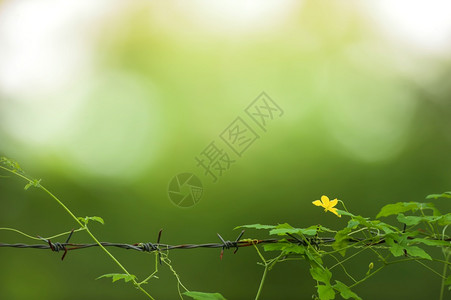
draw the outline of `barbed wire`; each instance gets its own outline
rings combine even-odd
[[[290,234],[292,238],[286,239],[246,239],[240,240],[245,231],[243,229],[235,241],[224,240],[221,235],[216,233],[221,242],[215,243],[191,244],[169,245],[171,244],[160,243],[162,230],[159,230],[158,239],[156,243],[150,243],[152,242],[130,244],[124,243],[100,242],[103,247],[112,247],[143,252],[155,252],[179,249],[185,249],[208,248],[212,249],[221,248],[220,258],[222,258],[224,251],[235,247],[234,254],[238,251],[239,248],[263,244],[272,244],[280,242],[284,242],[296,244],[301,244],[305,246],[310,243],[316,246],[320,244],[327,244],[332,243],[336,240],[331,237],[316,237],[305,240],[300,239]],[[37,249],[50,249],[54,252],[65,251],[61,259],[64,259],[68,251],[85,249],[100,246],[96,243],[68,243],[74,232],[72,229],[65,243],[56,242],[37,236],[46,244],[36,244],[16,243],[12,244],[6,243],[0,243],[0,247]],[[352,238],[355,241],[360,241],[360,239]]]
[[[221,241],[216,243],[188,244],[173,245],[160,243],[162,229],[158,234],[158,238],[156,243],[147,242],[130,244],[124,243],[100,242],[103,247],[112,247],[143,252],[156,252],[179,249],[186,249],[207,248],[212,249],[221,248],[220,258],[222,259],[224,251],[235,247],[234,254],[240,249],[238,248],[264,244],[271,244],[283,242],[306,246],[310,244],[315,247],[319,247],[319,245],[331,244],[335,242],[335,238],[331,237],[314,237],[301,239],[293,235],[288,233],[291,238],[271,239],[241,239],[245,231],[241,232],[235,241],[224,240],[218,232],[217,236]],[[74,232],[72,229],[65,243],[56,242],[37,236],[46,244],[34,244],[16,243],[12,244],[6,243],[0,243],[0,247],[37,249],[50,249],[54,252],[65,251],[61,258],[63,261],[68,251],[85,249],[100,246],[96,243],[68,243]],[[351,237],[347,240],[352,243],[360,243],[366,239]],[[373,246],[385,243],[385,239],[377,241],[362,246]],[[443,240],[446,241],[451,241],[451,237]]]

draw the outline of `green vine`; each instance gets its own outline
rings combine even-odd
[[[264,269],[255,299],[259,299],[263,293],[267,275],[276,264],[286,262],[308,261],[310,267],[309,272],[316,284],[316,293],[312,298],[324,300],[334,299],[338,295],[345,299],[361,299],[352,289],[366,281],[390,265],[413,262],[418,263],[439,279],[441,283],[439,299],[443,300],[451,288],[451,276],[447,274],[451,266],[451,237],[445,233],[451,222],[451,213],[442,214],[432,203],[412,202],[401,202],[385,205],[374,219],[360,216],[349,212],[343,201],[336,199],[331,200],[325,195],[319,200],[312,201],[314,205],[324,208],[325,212],[330,212],[339,217],[348,218],[347,226],[338,230],[329,229],[321,225],[315,225],[305,228],[296,228],[286,223],[275,225],[266,225],[256,224],[239,226],[234,229],[245,228],[265,231],[271,236],[276,236],[280,238],[277,242],[266,244],[261,247],[257,239],[242,239],[236,242],[245,243],[254,247]],[[84,231],[123,272],[106,274],[97,278],[111,278],[113,282],[120,280],[131,283],[150,299],[155,299],[142,287],[157,276],[159,265],[165,263],[177,280],[177,288],[180,299],[184,299],[184,296],[199,300],[214,299],[225,300],[221,294],[190,291],[184,286],[179,276],[172,266],[169,257],[169,249],[159,249],[148,254],[155,255],[155,270],[142,281],[128,271],[99,241],[88,228],[89,221],[105,224],[101,217],[77,217],[64,203],[41,184],[41,180],[31,178],[21,169],[18,163],[4,157],[0,157],[0,169],[15,175],[26,181],[25,190],[34,187],[42,190],[58,203],[79,227],[76,231]],[[374,253],[376,261],[369,261],[367,273],[359,278],[345,267],[345,263],[365,251]],[[432,194],[425,198],[429,200],[444,198],[451,198],[451,191],[440,194]],[[12,231],[31,239],[42,240],[13,228],[0,228],[0,230]],[[443,258],[433,257],[428,252],[430,248],[441,248]],[[347,283],[333,279],[333,275],[341,270],[347,279]],[[399,226],[386,223],[380,220],[390,216],[395,216]],[[436,271],[428,262],[437,262],[443,265],[442,271]],[[69,231],[46,238],[47,240],[69,234]],[[335,263],[331,265],[325,262],[329,256]],[[269,254],[263,256],[261,248]],[[336,208],[340,204],[344,210]],[[266,258],[270,254],[273,258]]]
[[[142,283],[138,283],[135,275],[130,274],[128,270],[103,246],[90,230],[88,226],[89,220],[93,220],[103,224],[103,220],[99,217],[76,217],[74,213],[58,198],[52,193],[40,184],[41,180],[34,179],[26,175],[17,162],[14,161],[5,157],[0,157],[0,168],[8,172],[18,176],[28,182],[27,183],[24,188],[26,190],[33,187],[43,190],[46,193],[58,203],[73,219],[80,227],[77,231],[85,231],[91,238],[114,262],[125,274],[116,275],[116,277],[112,276],[114,281],[120,279],[124,279],[126,282],[131,281],[135,287],[151,299],[154,299],[146,290],[141,287]],[[11,231],[15,229],[7,229]],[[108,276],[111,274],[107,274],[104,276]],[[23,235],[30,236],[25,234]]]

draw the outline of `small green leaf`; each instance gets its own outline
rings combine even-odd
[[[200,292],[190,291],[188,292],[184,292],[183,294],[192,298],[196,300],[227,300],[219,293],[208,293]]]
[[[451,275],[449,275],[445,281],[444,284],[447,285],[451,285]],[[451,286],[449,287],[450,289],[451,287]]]
[[[430,199],[447,198],[451,198],[451,191],[446,191],[448,192],[445,192],[441,194],[431,194],[427,196],[426,195],[426,199]]]
[[[111,274],[106,274],[102,275],[95,279],[108,278],[112,278],[112,281],[113,283],[117,281],[122,279],[126,282],[128,282],[133,280],[137,277],[134,275],[114,273],[109,273]]]
[[[412,202],[408,203],[404,202],[399,202],[395,204],[389,204],[384,206],[377,215],[376,218],[384,217],[397,214],[408,211],[414,211],[418,209],[418,206],[416,202]]]
[[[287,223],[282,223],[284,224],[279,224],[272,229],[269,233],[272,235],[275,234],[282,235],[286,235],[284,234],[289,233],[293,234],[298,230]]]
[[[330,280],[332,276],[332,274],[327,268],[323,268],[318,266],[312,266],[310,269],[311,276],[316,280],[325,284],[330,285]]]
[[[426,253],[423,249],[416,246],[412,246],[408,244],[416,240],[415,239],[411,240],[407,239],[414,233],[407,233],[400,236],[390,235],[391,237],[386,237],[386,244],[390,246],[389,250],[390,250],[392,254],[396,257],[398,257],[407,253],[409,255],[415,257],[420,257],[425,259],[432,260],[429,254]]]
[[[283,250],[284,254],[288,254],[292,253],[299,254],[304,254],[305,252],[305,247],[302,245],[298,245],[291,243],[289,243],[289,244],[285,246],[282,250]]]
[[[353,214],[343,210],[337,209],[337,212],[338,214],[344,216],[342,215],[353,217],[355,217],[355,215],[353,215]]]
[[[390,247],[389,249],[393,256],[398,257],[404,255],[404,248],[393,240],[392,238],[386,238],[386,242]]]
[[[1,158],[0,156],[0,165],[2,165],[9,168],[10,169],[14,172],[23,174],[24,172],[21,168],[19,164],[15,161],[13,160],[2,156]]]
[[[311,226],[307,228],[295,228],[290,225],[286,223],[282,224],[280,224],[275,227],[276,228],[269,231],[270,235],[275,235],[275,234],[279,235],[294,234],[313,236],[317,234],[318,229],[321,229],[321,227],[324,231],[331,230],[327,228],[320,226]]]
[[[404,216],[403,214],[399,214],[397,217],[398,221],[407,225],[410,226],[419,224],[421,222],[428,222],[430,223],[439,221],[439,225],[443,226],[447,224],[451,221],[451,215],[449,214],[444,215],[428,216]]]
[[[407,225],[407,226],[411,226],[419,224],[422,220],[422,218],[417,216],[405,216],[404,214],[400,213],[399,215],[398,213],[397,219],[398,221]]]
[[[359,216],[353,215],[351,220],[354,224],[356,222],[361,225],[367,227],[371,227],[374,225],[370,222],[369,218],[365,218],[361,216]]]
[[[263,246],[263,249],[266,251],[280,251],[286,246],[281,243],[276,243],[272,244],[268,244]]]
[[[348,227],[337,232],[334,238],[335,240],[332,244],[333,249],[337,251],[343,256],[345,255],[346,249],[345,249],[349,242],[349,238],[348,234],[352,231],[352,229]]]
[[[409,242],[413,243],[417,242],[422,243],[429,246],[441,246],[439,247],[446,246],[451,246],[451,244],[449,241],[437,240],[433,240],[420,238],[416,238],[412,240]]]
[[[445,226],[451,224],[451,213],[449,213],[447,214],[441,216],[441,219],[438,220],[438,224],[441,226]]]
[[[305,229],[310,229],[316,227],[318,232],[325,232],[336,233],[336,231],[328,228],[321,225],[317,225],[319,226],[311,226]]]
[[[101,223],[103,225],[104,225],[104,221],[101,217],[95,216],[90,217],[86,216],[85,218],[81,217],[78,217],[78,221],[79,220],[85,224],[86,225],[88,224],[90,220]]]
[[[312,267],[322,265],[323,263],[323,262],[320,255],[315,251],[315,252],[310,251],[309,247],[308,249],[307,247],[305,250],[304,258],[309,261]]]
[[[414,212],[418,210],[424,210],[429,209],[433,211],[434,215],[438,215],[440,213],[439,212],[435,207],[433,203],[429,203],[409,202],[399,202],[395,204],[389,204],[383,207],[376,217],[377,218],[384,217],[401,213],[408,211],[410,211]]]
[[[341,282],[336,280],[336,284],[332,287],[336,290],[337,290],[344,299],[348,299],[352,298],[358,300],[362,300],[358,295],[351,291],[351,290],[348,286]]]
[[[304,228],[299,228],[297,233],[309,236],[313,236],[317,234],[318,228],[317,226],[310,226],[312,227]]]
[[[95,216],[91,217],[87,217],[90,219],[88,220],[92,220],[100,223],[103,225],[104,225],[104,221],[101,217]]]
[[[280,251],[290,243],[287,242],[283,243],[281,242],[277,242],[279,243],[267,244],[263,246],[263,247],[265,251]]]
[[[376,226],[378,229],[382,229],[386,234],[394,233],[395,231],[399,231],[398,229],[392,226],[381,222],[381,223]]]
[[[352,219],[348,221],[347,229],[348,228],[354,229],[357,225],[358,225],[361,223],[356,220]]]
[[[282,251],[286,254],[294,253],[299,254],[304,254],[305,252],[305,248],[303,245],[299,245],[291,243],[284,241],[276,243],[263,245],[263,247],[265,251]]]
[[[423,249],[416,246],[407,246],[406,249],[407,253],[412,256],[415,257],[419,257],[424,258],[430,260],[432,260],[431,256],[424,251]]]
[[[320,300],[331,300],[335,298],[335,293],[331,285],[317,285],[317,290]]]
[[[235,227],[234,229],[244,228],[261,229],[272,229],[276,227],[277,226],[269,225],[256,224],[252,224],[250,225],[243,225]]]
[[[28,190],[31,186],[37,187],[41,187],[40,186],[41,179],[37,180],[38,179],[33,179],[35,180],[29,181],[29,182],[24,188],[24,190]]]

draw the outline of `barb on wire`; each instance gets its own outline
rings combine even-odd
[[[244,233],[245,230],[242,230],[242,231],[234,242],[229,241],[225,241],[219,233],[217,233],[218,238],[219,237],[223,244],[222,245],[222,249],[220,255],[220,259],[222,260],[224,249],[229,249],[233,247],[235,247],[236,248],[234,252],[234,255],[238,250],[238,243]]]
[[[58,242],[52,243],[50,239],[46,239],[39,236],[37,237],[47,243],[48,243],[50,249],[54,252],[64,251],[64,253],[61,258],[63,261],[68,251],[68,250],[72,250],[75,248],[67,249],[66,245],[73,245],[68,243],[73,234],[75,229],[72,229],[65,243],[60,243]]]
[[[163,228],[162,230],[161,228],[158,234],[157,242],[158,243],[154,244],[150,242],[146,243],[137,243],[133,245],[136,246],[137,246],[142,249],[142,251],[148,252],[152,252],[157,251],[158,253],[158,258],[160,265],[162,264],[161,257],[161,252],[159,247],[160,243],[161,236]]]

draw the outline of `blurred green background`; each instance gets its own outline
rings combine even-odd
[[[162,242],[172,244],[218,242],[217,233],[232,241],[240,232],[233,227],[252,223],[273,224],[287,222],[299,228],[319,223],[337,229],[347,222],[310,204],[322,195],[342,199],[353,213],[373,217],[384,204],[400,201],[422,201],[426,195],[451,189],[451,25],[447,13],[451,8],[445,1],[365,1],[200,1],[45,1],[0,1],[0,154],[16,160],[32,176],[38,178],[79,216],[103,216],[106,225],[92,225],[93,232],[103,241],[134,243],[156,241],[158,230],[163,227]],[[129,285],[94,279],[102,274],[121,271],[98,248],[70,252],[64,261],[47,251],[0,248],[0,299],[145,299]],[[255,250],[245,248],[234,255],[228,250],[220,262],[218,250],[202,249],[170,252],[170,259],[189,290],[222,293],[228,299],[254,299],[263,270]],[[219,134],[264,90],[285,112],[270,123],[266,132],[256,130],[261,137],[214,183],[194,161],[211,141],[220,141]],[[38,189],[23,190],[24,182],[15,177],[0,178],[0,227],[12,227],[34,235],[48,236],[75,228],[73,220],[51,199]],[[354,290],[364,299],[422,299],[438,297],[440,280],[418,264],[391,266]],[[305,263],[280,263],[268,276],[261,299],[310,299],[315,287]],[[171,203],[166,192],[171,177],[183,172],[196,173],[204,185],[204,195],[195,207],[182,209]],[[131,272],[142,278],[153,271],[154,256],[117,249],[110,249]],[[162,266],[158,279],[146,287],[158,299],[178,299],[176,281],[168,269]],[[365,252],[347,264],[350,273],[362,278],[374,257]],[[10,232],[0,231],[0,242],[32,242]],[[264,233],[247,230],[243,238],[265,237]],[[73,242],[86,242],[90,239],[82,233],[73,236]],[[443,199],[435,203],[444,212],[451,208]]]

